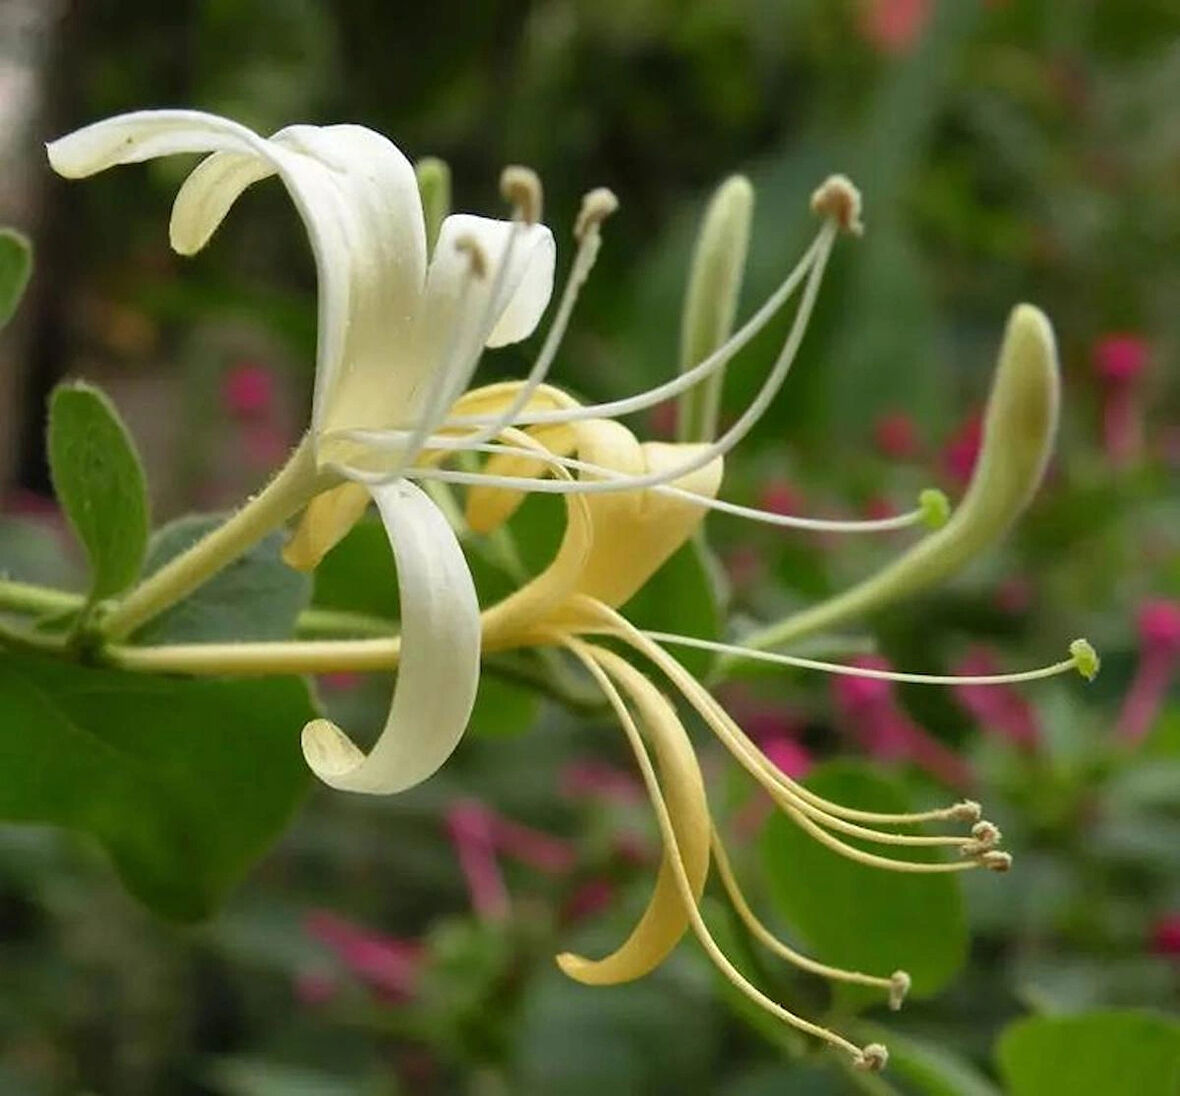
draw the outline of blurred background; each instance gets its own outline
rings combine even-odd
[[[870,697],[792,672],[724,684],[724,699],[779,764],[800,775],[825,758],[868,756],[916,796],[972,794],[1003,827],[1018,864],[1010,877],[966,880],[970,949],[941,992],[888,1020],[893,1033],[946,1068],[865,1084],[747,1020],[690,944],[653,977],[629,987],[594,991],[562,980],[550,957],[572,946],[597,952],[620,938],[648,891],[659,844],[611,722],[502,686],[452,765],[421,790],[372,803],[315,792],[291,831],[213,922],[187,930],[163,925],[133,903],[93,847],[55,831],[0,828],[0,1092],[19,1094],[531,1094],[997,1093],[994,1039],[1015,1016],[1113,1006],[1180,1007],[1180,468],[1180,5],[1173,0],[437,0],[429,5],[341,0],[0,0],[0,220],[34,238],[37,265],[29,296],[0,344],[0,565],[27,580],[71,581],[43,456],[44,399],[63,376],[86,376],[114,396],[146,458],[156,520],[234,505],[277,465],[306,423],[315,340],[314,271],[303,229],[280,186],[254,188],[201,256],[181,260],[167,248],[168,208],[189,162],[168,160],[67,184],[46,168],[41,142],[120,110],[181,105],[223,113],[264,132],[295,122],[357,121],[389,135],[410,157],[441,156],[453,167],[455,208],[497,215],[499,167],[521,161],[540,172],[563,266],[581,193],[608,184],[622,199],[554,374],[555,382],[600,400],[640,390],[676,370],[681,301],[696,224],[714,186],[735,170],[753,180],[758,204],[740,315],[747,315],[792,266],[813,230],[805,198],[828,172],[846,171],[864,191],[866,237],[841,245],[788,389],[728,466],[726,497],[786,512],[873,517],[908,508],[926,485],[960,495],[978,448],[978,420],[1006,311],[1020,299],[1038,303],[1056,323],[1066,383],[1061,439],[1044,491],[1005,547],[938,592],[873,622],[876,650],[906,670],[1021,667],[1053,661],[1073,636],[1088,635],[1106,659],[1094,686],[1061,680],[1020,690],[898,690]],[[770,620],[845,585],[896,553],[907,538],[798,535],[715,517],[708,538],[724,570],[730,623]],[[785,871],[751,791],[708,756],[752,873]],[[319,683],[324,701],[356,722],[375,720],[390,686],[342,675]],[[739,414],[783,334],[781,323],[731,365],[724,410]],[[479,378],[521,375],[528,347],[490,354]],[[813,1011],[826,1005],[823,987],[784,980],[776,988]],[[633,424],[647,436],[672,436],[675,409]]]

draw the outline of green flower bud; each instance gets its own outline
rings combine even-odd
[[[428,251],[432,254],[442,223],[451,212],[451,175],[449,167],[445,161],[432,157],[425,157],[417,162],[415,169],[422,202],[426,231]]]
[[[689,370],[718,349],[731,335],[746,262],[755,192],[747,177],[734,174],[717,188],[704,215],[695,248],[682,317],[680,371]],[[680,442],[711,442],[716,435],[724,370],[720,370],[681,396],[678,404],[677,435]]]

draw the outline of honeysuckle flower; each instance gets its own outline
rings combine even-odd
[[[476,532],[491,532],[508,519],[544,467],[569,485],[572,471],[599,477],[608,469],[634,489],[609,493],[566,490],[567,530],[549,568],[483,615],[485,650],[551,646],[569,652],[602,689],[627,736],[654,808],[663,843],[663,856],[650,903],[628,938],[612,954],[596,959],[564,953],[557,962],[568,975],[587,984],[612,984],[642,976],[661,962],[690,928],[721,973],[745,996],[781,1020],[848,1052],[858,1068],[879,1069],[887,1056],[880,1045],[861,1047],[786,1010],[750,983],[725,956],[701,915],[700,902],[710,865],[715,864],[725,892],[753,935],[780,957],[812,973],[880,988],[896,1008],[910,983],[903,971],[882,975],[840,970],[806,957],[775,938],[758,919],[742,895],[710,811],[698,760],[674,706],[650,677],[605,643],[619,644],[646,663],[701,717],[735,759],[791,820],[832,850],[865,865],[909,873],[957,872],[981,867],[1003,872],[1011,863],[995,826],[981,819],[979,805],[969,800],[931,811],[900,815],[863,811],[822,799],[775,763],[665,647],[680,645],[795,666],[823,669],[872,682],[955,683],[954,678],[898,673],[879,666],[838,665],[668,633],[639,631],[619,611],[659,567],[692,536],[721,484],[721,459],[714,444],[641,443],[617,422],[564,416],[556,426],[543,418],[533,431],[507,430],[467,497],[466,522]],[[1056,364],[1049,325],[1038,312],[1024,305],[1015,311],[1003,346],[975,476],[962,506],[949,523],[854,590],[809,610],[814,629],[904,596],[960,566],[1005,529],[1027,502],[1044,469],[1056,419]],[[1069,659],[1041,670],[969,679],[972,684],[1029,680],[1075,669],[1091,677],[1098,663],[1088,644],[1076,640]],[[849,835],[893,850],[933,846],[958,851],[959,859],[931,862],[866,851],[845,841]],[[968,823],[969,833],[937,835],[899,833],[895,828],[917,822]]]
[[[176,195],[170,227],[171,245],[183,255],[200,251],[245,189],[276,174],[299,210],[314,251],[319,281],[318,347],[309,440],[288,466],[287,479],[303,482],[285,493],[299,504],[327,488],[309,507],[297,550],[314,555],[348,528],[372,498],[385,525],[397,561],[404,655],[386,728],[368,757],[330,724],[321,720],[304,734],[304,752],[316,775],[337,789],[387,793],[411,786],[433,773],[453,750],[469,718],[479,677],[479,608],[468,566],[453,530],[423,489],[397,474],[417,453],[466,387],[483,347],[513,343],[532,333],[551,296],[556,247],[550,232],[531,215],[508,222],[458,214],[444,220],[430,261],[417,178],[408,159],[386,138],[361,126],[290,126],[267,138],[225,118],[193,111],[149,111],[108,118],[50,143],[49,162],[62,175],[78,179],[111,167],[179,153],[207,153]],[[375,481],[357,466],[370,453],[346,435],[360,429],[385,429],[396,443],[381,450],[383,478]]]
[[[419,941],[391,936],[365,928],[329,910],[314,910],[307,915],[304,924],[307,934],[328,947],[347,970],[369,986],[388,1002],[408,1001],[415,995],[424,957],[424,947]]]

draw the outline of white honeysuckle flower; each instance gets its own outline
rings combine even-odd
[[[365,486],[343,488],[376,503],[395,554],[402,609],[402,661],[391,710],[381,737],[367,757],[327,720],[310,723],[303,733],[304,753],[315,774],[335,788],[375,793],[400,791],[430,776],[452,752],[468,722],[479,679],[480,612],[470,572],[452,528],[423,491],[400,475],[466,388],[483,348],[506,345],[531,335],[551,297],[555,262],[554,237],[544,225],[460,215],[447,217],[429,263],[423,212],[415,172],[406,157],[385,137],[359,125],[290,126],[266,139],[234,121],[197,111],[163,110],[129,113],[90,125],[47,145],[51,166],[64,177],[84,178],[111,167],[181,153],[210,153],[190,174],[176,198],[170,228],[172,246],[183,255],[201,250],[240,195],[254,183],[278,174],[299,210],[314,251],[319,283],[317,356],[310,438],[318,473],[328,485],[364,477]],[[346,436],[357,430],[386,431],[386,445],[377,453]]]

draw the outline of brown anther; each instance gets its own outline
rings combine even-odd
[[[537,224],[541,220],[543,204],[543,188],[539,177],[532,169],[522,165],[508,165],[502,171],[500,179],[500,191],[504,199],[512,205],[517,216],[528,225]]]
[[[983,820],[974,825],[971,832],[974,839],[984,848],[993,848],[1001,842],[1002,836],[1000,829],[992,822]]]
[[[476,278],[481,280],[487,277],[489,266],[489,261],[486,251],[477,239],[472,234],[464,234],[454,241],[456,250],[467,256],[470,266],[470,272]]]
[[[888,1061],[888,1049],[881,1044],[873,1043],[867,1045],[861,1049],[858,1056],[853,1058],[853,1067],[858,1070],[869,1072],[879,1072],[884,1069]]]
[[[890,988],[888,1002],[889,1008],[894,1011],[899,1011],[911,987],[912,981],[910,976],[905,970],[897,970],[890,975]]]
[[[852,182],[844,175],[837,174],[828,177],[812,194],[810,204],[812,211],[819,215],[831,217],[842,230],[858,236],[863,234],[865,228],[861,219],[862,203],[860,192]]]
[[[981,865],[990,870],[1002,873],[1009,871],[1013,862],[1010,854],[1003,851],[989,850],[981,853],[978,858]]]
[[[574,238],[580,242],[592,230],[597,228],[604,220],[615,212],[619,206],[617,196],[607,187],[598,187],[588,192],[583,198],[581,208],[574,225]]]
[[[982,813],[981,805],[977,802],[969,800],[964,800],[950,808],[949,817],[959,821],[976,823],[981,819]]]

